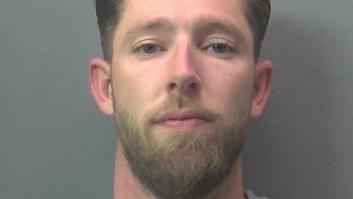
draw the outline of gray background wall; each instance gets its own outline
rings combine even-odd
[[[100,115],[90,95],[87,79],[87,63],[93,56],[101,55],[92,1],[86,0],[51,0],[1,0],[0,5],[0,199],[94,199],[112,198],[113,168],[115,137],[113,120]],[[269,105],[264,116],[253,122],[249,138],[243,155],[244,161],[245,184],[259,194],[268,196],[273,199],[314,199],[353,198],[353,109],[352,105],[353,99],[353,4],[352,0],[272,0],[273,8],[272,18],[264,48],[263,57],[272,59],[275,65],[273,90]]]

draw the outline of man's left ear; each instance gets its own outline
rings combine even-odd
[[[252,118],[254,118],[259,117],[262,113],[264,109],[271,90],[272,74],[272,69],[273,65],[271,61],[267,60],[259,62],[258,62],[255,67],[255,75],[253,91],[252,102],[251,107],[251,111],[250,113]]]

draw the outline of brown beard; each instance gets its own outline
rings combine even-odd
[[[191,199],[204,198],[214,190],[229,174],[235,162],[238,157],[246,137],[245,128],[249,119],[248,110],[248,105],[243,106],[241,110],[234,110],[233,121],[227,123],[222,120],[221,116],[199,106],[195,104],[185,103],[185,99],[179,98],[179,100],[174,99],[170,100],[168,106],[162,106],[151,113],[144,115],[144,121],[140,123],[137,119],[131,112],[114,102],[119,139],[125,156],[133,173],[138,180],[156,196],[161,199]],[[150,121],[157,114],[169,109],[175,104],[179,108],[189,107],[212,114],[215,119],[212,128],[199,132],[187,132],[172,134],[168,134],[164,139],[160,139],[153,133]]]

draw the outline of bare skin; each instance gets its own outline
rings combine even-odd
[[[234,118],[255,118],[261,115],[266,104],[271,88],[272,63],[266,60],[254,63],[254,54],[252,33],[245,17],[241,0],[225,0],[221,1],[207,0],[149,0],[148,2],[137,0],[127,0],[122,17],[116,29],[113,42],[113,58],[111,63],[99,58],[93,59],[90,63],[90,86],[97,105],[104,114],[115,117],[118,123],[124,115],[113,108],[122,107],[133,119],[135,128],[141,130],[135,135],[144,138],[146,132],[151,135],[157,147],[163,146],[165,140],[178,134],[193,133],[202,138],[212,135],[216,132],[223,133],[218,130],[232,126]],[[124,148],[118,136],[115,167],[114,199],[157,199],[152,192],[143,185],[133,173],[127,159],[124,154]],[[243,190],[241,164],[241,159],[239,154],[227,177],[205,198],[244,199]],[[185,109],[193,106],[178,108],[173,104],[165,107],[172,112],[172,116],[159,118],[158,109],[168,103],[171,96],[182,96],[194,105],[207,108],[207,112],[185,113]],[[245,139],[245,134],[237,135],[240,139]],[[207,144],[212,145],[212,141],[205,139]]]

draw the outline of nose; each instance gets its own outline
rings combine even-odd
[[[199,74],[198,71],[197,61],[192,50],[189,46],[185,45],[183,46],[179,46],[175,51],[170,62],[170,67],[171,73],[170,78],[168,82],[167,88],[170,93],[177,95],[184,95],[191,96],[195,95],[199,92],[201,87]]]

